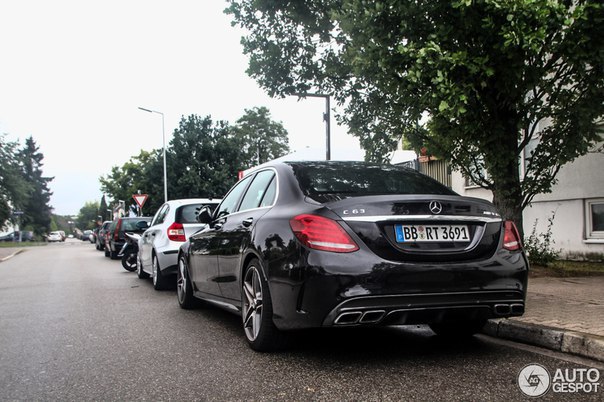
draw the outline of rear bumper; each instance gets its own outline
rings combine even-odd
[[[177,273],[178,253],[179,248],[174,246],[166,248],[156,250],[156,254],[161,271],[163,275],[171,275]]]
[[[421,294],[390,296],[370,296],[350,299],[341,303],[330,312],[322,323],[323,326],[376,325],[391,325],[428,324],[446,322],[486,319],[500,317],[521,316],[524,312],[525,306],[523,292],[493,291],[491,292],[472,292]]]
[[[337,326],[423,324],[519,316],[524,313],[528,272],[528,263],[523,253],[502,250],[488,260],[462,263],[402,263],[376,259],[375,255],[361,251],[346,255],[312,251],[300,256],[296,264],[280,262],[268,265],[269,285],[273,302],[274,323],[279,329],[295,329]]]

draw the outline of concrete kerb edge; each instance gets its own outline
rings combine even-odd
[[[10,259],[11,258],[25,251],[24,249],[20,249],[18,250],[10,255],[9,255],[5,257],[0,259],[0,262],[3,262]]]
[[[482,332],[487,335],[542,347],[553,350],[580,356],[604,362],[604,337],[578,332],[570,331],[533,324],[529,324],[512,320],[500,319],[502,320],[489,320],[484,328]]]

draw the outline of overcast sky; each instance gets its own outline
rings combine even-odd
[[[325,154],[325,127],[321,117],[325,106],[323,99],[270,99],[245,72],[247,61],[239,42],[242,31],[230,26],[230,17],[222,13],[227,4],[222,0],[128,1],[0,0],[0,132],[23,144],[26,137],[33,136],[44,156],[44,175],[56,177],[50,185],[54,194],[50,202],[58,215],[76,214],[86,201],[100,201],[101,195],[98,178],[109,173],[112,166],[121,165],[142,149],[149,150],[162,147],[161,116],[137,110],[139,106],[164,112],[167,143],[182,115],[196,114],[234,123],[248,107],[265,106],[270,109],[274,120],[281,121],[290,134],[290,147],[294,150],[318,146],[320,156]],[[362,156],[357,140],[347,135],[345,128],[337,126],[332,117],[332,159],[357,159]]]

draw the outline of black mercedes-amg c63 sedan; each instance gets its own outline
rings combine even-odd
[[[349,162],[281,162],[262,165],[237,183],[214,211],[201,209],[198,220],[209,225],[191,237],[180,249],[177,294],[180,307],[192,309],[200,299],[241,314],[245,336],[253,349],[261,351],[271,350],[281,344],[288,330],[322,327],[428,324],[437,335],[466,336],[477,333],[489,318],[518,316],[524,313],[528,265],[515,224],[504,221],[490,202],[461,196],[434,180],[413,170],[396,166]]]

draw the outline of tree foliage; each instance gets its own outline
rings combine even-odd
[[[84,206],[80,210],[77,217],[76,222],[77,227],[82,230],[86,230],[95,228],[98,214],[99,207],[99,203],[94,201],[86,202]]]
[[[268,109],[262,107],[249,110],[232,127],[225,121],[213,121],[211,116],[201,117],[197,115],[183,116],[174,132],[166,152],[168,187],[168,199],[195,198],[221,198],[237,180],[238,172],[258,164],[258,149],[260,144],[260,158],[261,162],[281,156],[290,150],[287,145],[287,132],[281,124],[272,120]],[[154,213],[164,201],[163,188],[163,157],[160,149],[150,152],[143,151],[120,167],[115,165],[109,175],[100,178],[101,189],[116,202],[120,200],[129,200],[138,190],[150,195],[143,209],[146,215]]]
[[[242,142],[243,146],[242,150],[243,154],[243,166],[249,167],[269,161],[289,153],[288,134],[282,123],[273,121],[270,116],[270,111],[265,107],[256,107],[251,109],[246,109],[244,114],[236,123],[234,129],[235,136]]]
[[[24,214],[21,217],[21,226],[31,228],[36,235],[42,235],[48,232],[50,228],[52,209],[49,203],[52,193],[48,186],[54,178],[43,176],[42,170],[44,155],[41,153],[33,138],[29,137],[26,141],[24,147],[18,153],[17,157],[19,161],[22,176],[29,188],[27,198],[23,204],[23,210]]]
[[[149,152],[142,150],[138,155],[133,157],[122,166],[114,166],[109,174],[100,178],[101,190],[112,198],[113,202],[116,203],[121,200],[128,206],[133,195],[140,191],[149,195],[149,198],[142,211],[153,211],[163,203],[163,168],[161,156],[161,152],[157,150]]]
[[[12,219],[12,212],[16,210],[21,210],[25,204],[28,195],[30,191],[30,186],[23,177],[17,156],[18,150],[18,143],[12,142],[6,140],[6,135],[2,134],[0,136],[0,230],[5,228],[5,223]]]
[[[340,117],[358,137],[370,160],[383,160],[403,137],[413,137],[431,151],[449,159],[454,166],[482,186],[493,191],[494,201],[506,218],[522,221],[522,210],[536,194],[549,191],[561,166],[586,152],[597,139],[595,120],[604,113],[604,26],[603,7],[600,0],[448,0],[375,0],[298,0],[283,2],[268,0],[229,0],[229,12],[235,23],[250,32],[242,40],[244,51],[250,58],[248,72],[271,96],[286,96],[297,92],[318,91],[332,94],[346,110]],[[527,158],[525,172],[520,171],[519,160],[523,153]]]
[[[169,199],[198,197],[207,198],[221,197],[237,179],[237,173],[242,167],[242,145],[234,135],[233,131],[226,121],[213,122],[210,116],[202,117],[195,115],[182,117],[178,128],[174,130],[173,138],[170,143],[170,151],[168,155],[168,167]]]
[[[105,195],[103,194],[99,205],[97,214],[100,216],[101,222],[105,221],[110,219],[111,214],[108,211],[108,204],[107,206]]]

